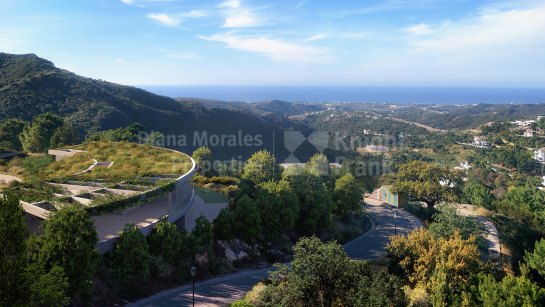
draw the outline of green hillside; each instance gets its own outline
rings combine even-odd
[[[18,55],[0,53],[0,122],[10,118],[19,118],[28,120],[37,115],[48,112],[63,116],[77,127],[82,135],[95,131],[123,127],[135,122],[141,123],[149,130],[155,130],[171,136],[185,136],[186,141],[167,145],[187,152],[201,145],[207,145],[213,148],[218,158],[225,159],[245,157],[260,149],[273,149],[273,130],[275,135],[277,154],[282,157],[282,130],[294,128],[301,129],[297,124],[284,118],[279,119],[273,116],[233,110],[214,108],[208,109],[194,99],[174,99],[154,94],[141,89],[83,77],[56,67],[51,62],[32,54]],[[203,144],[194,138],[196,132],[202,142],[204,132],[209,142],[211,135],[243,136],[248,135],[261,137],[262,142],[252,142],[251,146],[237,142],[235,146],[223,144]]]

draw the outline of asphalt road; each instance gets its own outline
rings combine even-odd
[[[264,269],[246,270],[241,272],[196,283],[195,286],[195,306],[226,306],[236,300],[243,298],[246,293],[251,290],[254,285],[267,276],[270,267]],[[192,285],[190,284],[162,292],[127,306],[192,306]]]
[[[409,231],[423,226],[419,220],[412,215],[402,210],[397,209],[397,218],[394,218],[394,212],[393,207],[380,205],[384,202],[371,198],[366,198],[366,210],[374,225],[370,231],[345,245],[345,250],[349,257],[356,259],[365,259],[367,260],[380,258],[385,256],[385,248],[389,241],[390,236],[394,235],[394,233],[406,235]]]
[[[381,206],[382,202],[371,198],[366,198],[366,209],[373,223],[372,229],[365,234],[348,243],[344,246],[348,256],[354,259],[374,259],[384,257],[385,249],[390,237],[396,232],[400,234],[407,234],[410,230],[421,227],[419,220],[408,213],[397,209],[397,218],[394,220],[393,209],[386,206]],[[249,270],[196,283],[195,288],[195,306],[225,306],[234,301],[240,299],[258,282],[267,276],[269,268]],[[186,285],[159,293],[127,306],[192,306],[192,285]]]

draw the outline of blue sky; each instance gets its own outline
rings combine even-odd
[[[217,1],[203,0],[10,0],[0,2],[0,51],[11,53],[35,53],[54,62],[58,66],[85,76],[131,85],[357,85],[545,87],[545,1],[401,0],[372,1],[340,0],[280,0],[272,1],[238,0]]]

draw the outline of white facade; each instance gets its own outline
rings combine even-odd
[[[477,146],[475,147],[485,148],[490,146],[490,144],[484,137],[480,136],[474,136],[474,141],[473,139],[472,145]]]
[[[536,120],[517,120],[513,122],[510,123],[520,126],[518,127],[526,127],[534,123],[536,123]]]
[[[460,165],[455,167],[454,169],[467,171],[468,170],[472,167],[471,166],[468,161],[467,161],[460,163]]]
[[[541,148],[539,149],[534,151],[534,159],[537,161],[541,162],[545,162],[545,148]]]

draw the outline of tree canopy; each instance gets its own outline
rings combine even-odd
[[[120,283],[122,288],[130,287],[136,289],[140,283],[148,277],[150,273],[150,262],[149,247],[146,238],[134,224],[127,224],[124,227],[119,237],[119,240],[112,255],[114,264],[113,265],[113,274],[116,281]]]
[[[25,259],[25,242],[27,235],[27,227],[23,218],[23,211],[17,199],[13,197],[5,198],[0,196],[0,293],[0,305],[5,306],[14,306],[22,303],[21,301],[25,294],[24,286],[26,283],[24,272],[26,264]]]
[[[70,300],[67,294],[69,286],[67,278],[62,267],[54,265],[47,269],[39,260],[32,257],[33,250],[27,246],[33,247],[36,242],[33,237],[28,238],[27,227],[24,221],[22,209],[17,199],[11,196],[7,198],[0,197],[0,277],[0,306],[67,306]],[[42,247],[38,243],[38,248]]]
[[[51,139],[55,132],[64,125],[64,120],[58,116],[50,113],[46,113],[34,117],[31,124],[25,126],[20,136],[20,140],[23,148],[26,152],[46,152],[51,146]]]
[[[363,192],[364,190],[362,184],[351,174],[349,173],[337,179],[335,183],[335,187],[333,193],[333,197],[335,204],[335,211],[338,216],[341,216],[353,210],[360,210],[363,196]]]
[[[461,178],[457,173],[452,171],[447,168],[436,163],[425,162],[421,161],[411,161],[413,162],[401,165],[396,175],[393,190],[399,193],[407,193],[410,199],[414,201],[421,201],[426,203],[431,210],[439,201],[453,201],[459,198],[461,186]]]
[[[192,153],[192,156],[196,163],[199,169],[199,171],[202,175],[207,176],[211,174],[212,168],[213,159],[212,152],[209,148],[205,146],[201,146]]]
[[[250,181],[256,184],[259,184],[278,179],[280,175],[281,171],[279,166],[276,162],[276,160],[274,156],[266,150],[262,150],[257,152],[250,157],[247,161],[243,169],[242,178]]]
[[[7,119],[4,121],[0,122],[0,150],[22,151],[21,140],[20,142],[19,136],[23,131],[24,127],[28,124],[27,122],[19,119]]]
[[[90,295],[92,278],[95,272],[99,258],[99,256],[95,246],[98,241],[97,234],[94,223],[84,209],[79,206],[68,206],[58,211],[44,222],[44,232],[43,237],[40,237],[39,261],[48,269],[57,266],[63,268],[65,273],[68,278],[70,286],[70,295],[72,299],[85,298]]]
[[[315,233],[320,228],[326,227],[331,224],[333,208],[333,202],[330,191],[324,181],[320,176],[313,175],[305,171],[299,174],[291,175],[284,178],[290,184],[298,198],[300,207],[297,225],[307,234]]]
[[[348,258],[344,251],[343,247],[335,242],[323,243],[316,237],[302,237],[293,248],[294,258],[291,267],[284,265],[277,265],[277,270],[270,273],[271,284],[261,291],[255,305],[260,306],[386,306],[406,306],[406,301],[399,279],[384,272],[372,274],[366,261],[353,261]]]
[[[294,226],[298,216],[299,210],[298,198],[291,187],[288,182],[282,180],[277,182],[268,182],[261,184],[258,188],[256,195],[256,205],[260,207],[262,231],[267,241],[273,241],[278,239],[284,230],[290,229]]]
[[[481,267],[480,256],[474,237],[463,239],[459,232],[448,238],[437,238],[431,233],[423,229],[411,231],[407,237],[401,236],[394,236],[387,247],[391,270],[397,272],[407,280],[410,285],[417,289],[421,289],[437,299],[447,304],[452,304],[460,300],[463,293],[469,290],[470,282],[474,275],[478,273]]]
[[[536,241],[534,250],[531,253],[527,251],[524,257],[525,262],[529,269],[533,270],[538,273],[541,277],[542,281],[545,281],[545,239],[541,239],[540,241]]]

